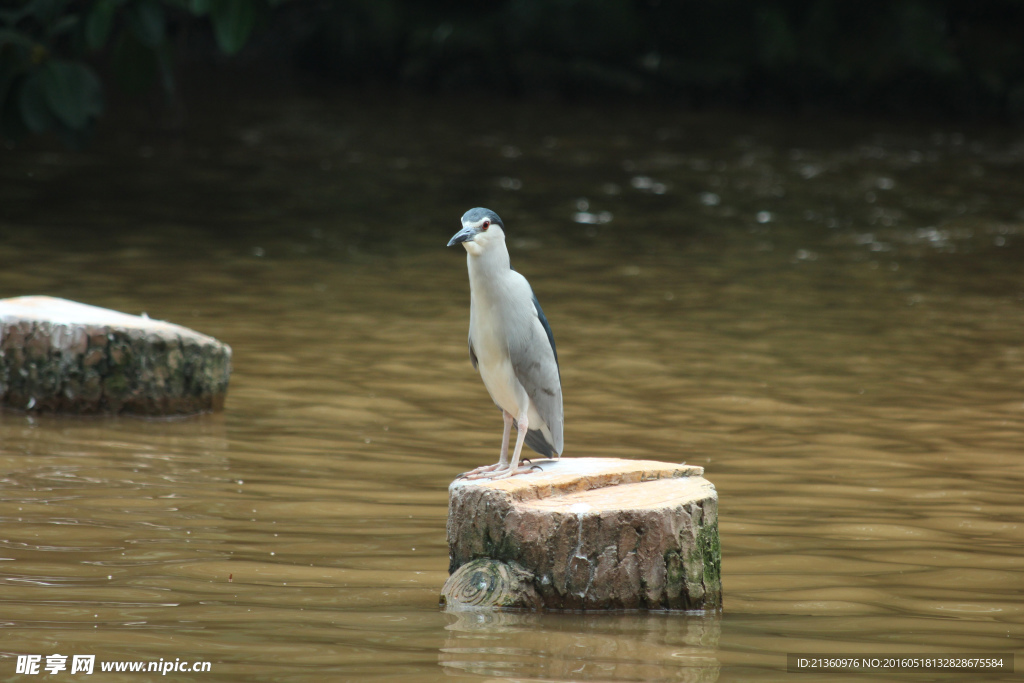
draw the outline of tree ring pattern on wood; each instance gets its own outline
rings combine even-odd
[[[447,579],[442,589],[441,598],[441,606],[451,610],[487,609],[497,607],[520,608],[535,608],[539,602],[539,597],[532,588],[532,574],[519,566],[486,558],[480,558],[463,565]]]

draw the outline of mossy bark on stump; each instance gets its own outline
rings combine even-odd
[[[500,480],[454,481],[449,488],[448,538],[451,575],[442,596],[450,609],[492,606],[559,609],[718,609],[722,604],[716,492],[699,467],[658,462],[592,458],[568,458],[556,461],[538,461],[539,471]],[[501,596],[497,602],[475,594],[472,606],[461,600],[454,586],[480,586],[503,576],[513,576],[522,589],[484,590]]]
[[[0,300],[0,406],[33,412],[102,413],[131,413],[145,415],[176,415],[223,409],[231,368],[231,348],[213,338],[181,326],[52,297],[34,296]]]

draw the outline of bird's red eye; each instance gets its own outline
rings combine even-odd
[[[490,222],[489,220],[485,220],[482,225],[482,229],[486,231],[489,227],[491,223]]]

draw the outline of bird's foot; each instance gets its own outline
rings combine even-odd
[[[521,462],[520,468],[524,467],[528,467],[528,472],[538,471],[543,472],[543,468],[539,465],[533,463],[531,458],[524,458]]]
[[[456,479],[467,479],[472,480],[486,478],[490,478],[491,474],[497,470],[501,469],[501,463],[496,463],[492,465],[478,467],[470,471],[462,473]]]
[[[527,474],[536,469],[540,469],[533,465],[522,463],[515,470],[508,466],[502,467],[498,464],[476,468],[477,469],[459,475],[458,479],[474,480],[487,479],[493,480],[502,479],[521,474]]]
[[[530,465],[523,463],[514,469],[510,468],[506,468],[495,472],[489,478],[493,480],[508,478],[514,476],[524,474],[529,474],[537,466]]]

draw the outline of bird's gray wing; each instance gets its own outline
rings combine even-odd
[[[468,343],[470,359],[472,365],[474,369],[478,369],[478,359],[474,349],[473,338],[474,321],[475,317],[472,293],[471,291],[470,320],[468,338]]]
[[[552,330],[535,294],[533,297],[533,303],[539,320],[543,327],[554,357],[557,368],[558,365],[557,351]]]
[[[517,379],[522,384],[535,408],[550,430],[552,439],[551,445],[555,453],[561,453],[563,445],[563,410],[559,368],[553,335],[541,308],[534,295],[533,300],[535,315],[530,319],[531,324],[524,334],[518,334],[509,338],[509,353],[513,369]],[[530,444],[536,451],[545,452]]]

